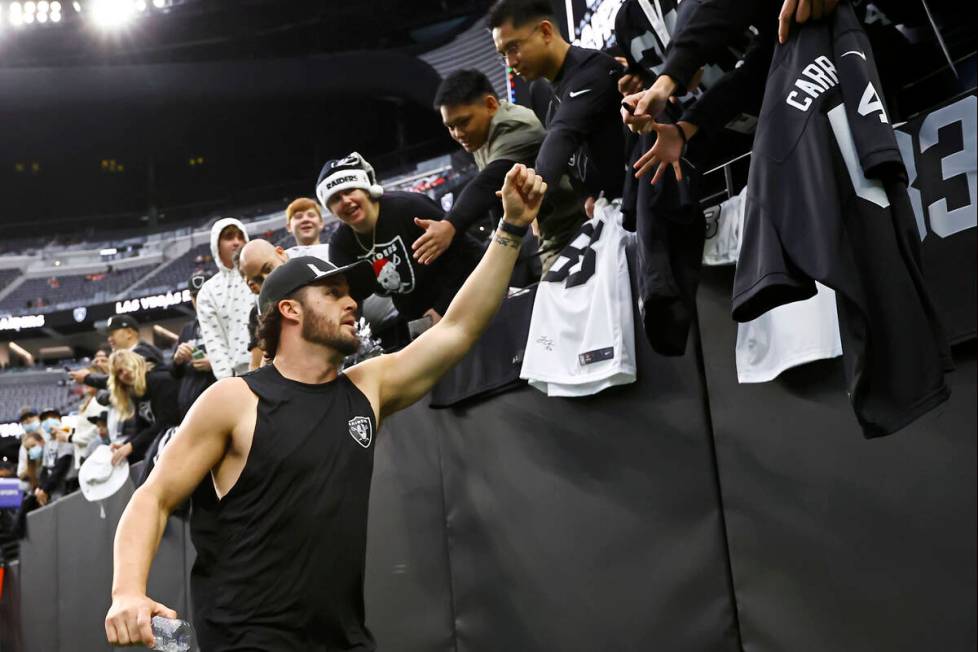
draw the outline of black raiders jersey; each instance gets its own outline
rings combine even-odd
[[[829,20],[804,25],[785,44],[777,48],[770,69],[752,157],[741,251],[734,284],[733,315],[737,321],[749,321],[777,306],[814,296],[816,280],[836,291],[848,389],[852,405],[867,438],[894,432],[948,398],[949,393],[943,377],[944,365],[950,356],[920,269],[919,238],[906,186],[907,177],[884,100],[870,45],[850,5],[843,2]]]

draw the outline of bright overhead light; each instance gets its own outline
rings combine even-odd
[[[28,0],[23,4],[23,8],[26,13],[33,13],[36,8],[35,2],[32,0]]]
[[[159,8],[163,8],[165,5],[165,0],[153,0],[153,6],[159,9]]]
[[[23,22],[27,24],[30,24],[34,22],[35,17],[33,13],[27,13],[27,14],[23,16]]]
[[[136,9],[141,12],[146,10],[147,6],[145,0],[136,0],[135,5]]]
[[[50,3],[50,10],[53,12],[60,12],[62,8],[61,2],[57,1],[59,0],[55,0]]]
[[[128,22],[132,18],[134,11],[134,3],[130,0],[95,0],[89,7],[93,22],[100,27],[108,29],[120,27]]]
[[[48,14],[46,13],[39,13],[37,16],[37,22],[40,23],[46,23],[48,19]]]
[[[37,8],[38,12],[43,13],[47,13],[49,6],[49,2],[46,0],[40,0],[37,4]]]
[[[60,12],[56,12],[51,14],[50,18],[53,23],[57,23],[61,21],[62,16]]]
[[[82,7],[80,3],[76,0],[72,3],[73,8],[77,12],[75,13],[80,13],[82,11]]]

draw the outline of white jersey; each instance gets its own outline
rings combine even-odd
[[[810,299],[780,306],[749,322],[739,324],[735,351],[738,382],[743,383],[758,383],[771,381],[787,369],[817,360],[839,357],[842,353],[834,291],[816,282],[818,293]],[[716,217],[707,219],[707,237],[704,247],[703,263],[708,266],[735,263],[739,255],[741,233],[747,200],[746,187],[740,194],[725,201],[716,209]]]
[[[520,377],[550,396],[582,396],[594,394],[608,387],[634,382],[636,374],[632,297],[625,251],[627,233],[621,227],[621,212],[603,199],[595,204],[594,217],[583,225],[574,240],[564,248],[540,283],[536,294]]]
[[[713,266],[731,264],[736,264],[740,246],[740,236],[743,223],[746,200],[746,186],[740,194],[728,199],[718,206],[707,209],[706,214],[707,233],[704,243],[703,260],[704,265]]]
[[[837,357],[843,354],[838,322],[835,292],[816,282],[818,293],[808,300],[795,302],[776,307],[752,321],[739,324],[736,348],[736,361],[739,383],[757,383],[771,381],[787,369],[817,360]]]

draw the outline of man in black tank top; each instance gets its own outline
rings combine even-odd
[[[523,236],[537,213],[547,184],[525,165],[515,165],[507,175],[501,193],[505,214],[482,260],[459,291],[440,322],[400,352],[374,358],[340,373],[343,356],[358,349],[355,325],[356,300],[373,290],[372,267],[363,261],[339,268],[314,257],[295,257],[269,274],[262,287],[260,337],[273,363],[244,376],[219,380],[196,401],[145,483],[133,495],[118,526],[114,548],[113,602],[104,623],[109,644],[153,646],[152,616],[176,617],[175,612],[146,596],[147,576],[169,514],[210,474],[219,501],[210,507],[218,525],[205,545],[211,553],[195,565],[191,582],[207,587],[193,617],[203,651],[374,651],[375,643],[365,624],[363,592],[368,502],[376,437],[383,418],[419,400],[475,343],[502,302]]]

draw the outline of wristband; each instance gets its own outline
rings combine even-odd
[[[498,228],[505,233],[513,236],[523,238],[529,230],[529,224],[519,226],[506,222],[502,218],[499,223]]]
[[[683,150],[687,146],[688,142],[687,136],[681,126],[680,126],[678,122],[672,124],[677,130],[683,143]]]

